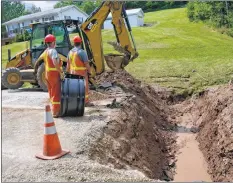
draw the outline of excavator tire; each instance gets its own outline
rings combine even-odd
[[[2,82],[3,86],[4,86],[9,89],[17,89],[21,87],[21,86],[25,83],[21,81],[21,74],[19,69],[17,68],[11,67],[13,68],[7,68],[7,69],[3,71],[2,78]]]
[[[1,90],[3,90],[7,89],[3,84],[3,82],[1,82]],[[2,72],[3,74],[3,69]]]
[[[1,82],[1,90],[7,89]]]
[[[37,80],[39,85],[42,90],[43,88],[43,91],[47,92],[48,91],[45,78],[45,66],[43,62],[39,67],[37,71]]]

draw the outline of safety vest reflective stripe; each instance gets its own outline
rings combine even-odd
[[[51,102],[53,105],[58,104],[60,104],[60,102]]]
[[[59,71],[54,67],[49,67],[49,63],[48,58],[49,60],[48,56],[49,58],[48,54],[48,50],[46,50],[45,53],[45,57],[46,61],[45,62],[46,66],[46,70],[47,72],[52,71]],[[62,70],[62,67],[59,68]]]
[[[72,52],[70,57],[71,61],[71,70],[80,71],[85,71],[86,69],[86,67],[80,66],[79,68],[76,64],[76,59],[78,59],[78,56],[76,52]],[[79,62],[81,62],[80,60]],[[82,65],[84,65],[83,63]]]
[[[86,70],[86,67],[72,67],[73,70]]]
[[[44,134],[48,134],[46,135],[52,134],[56,134],[57,133],[56,130],[55,126],[50,126],[52,127],[45,127],[44,130]]]
[[[51,68],[47,67],[47,71],[57,71],[57,69],[55,68]]]
[[[55,68],[47,67],[47,71],[57,71],[57,69]],[[62,70],[62,67],[59,68]]]
[[[49,60],[48,56],[49,58],[48,52],[48,48],[45,52],[45,60],[46,58],[45,62],[46,66],[46,70],[47,72],[52,71],[56,71],[58,70],[54,67],[49,67]]]

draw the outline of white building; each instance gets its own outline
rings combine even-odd
[[[6,26],[6,27],[9,37],[11,37],[15,35],[15,33],[19,33],[22,31],[21,30],[29,28],[29,25],[32,23],[39,22],[43,22],[57,20],[71,19],[76,20],[80,20],[80,23],[84,22],[88,16],[87,14],[75,6],[73,4],[72,6],[68,6],[60,8],[44,11],[19,17],[11,20],[2,24]]]
[[[144,22],[144,13],[141,8],[136,9],[126,10],[126,13],[128,17],[131,27],[136,27],[143,26]],[[104,23],[104,29],[113,29],[113,26],[111,22],[112,22],[112,15],[110,14],[107,18],[105,22]]]

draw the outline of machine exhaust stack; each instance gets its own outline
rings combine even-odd
[[[29,49],[28,42],[27,40],[26,43],[26,49]]]
[[[12,50],[8,49],[8,61],[12,60],[11,59],[11,51]]]

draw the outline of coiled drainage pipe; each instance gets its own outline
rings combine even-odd
[[[83,77],[82,76],[70,75],[66,75],[66,77],[63,82],[62,80],[61,89],[61,110],[60,112],[61,116],[82,116],[84,115],[85,105],[85,81]]]

